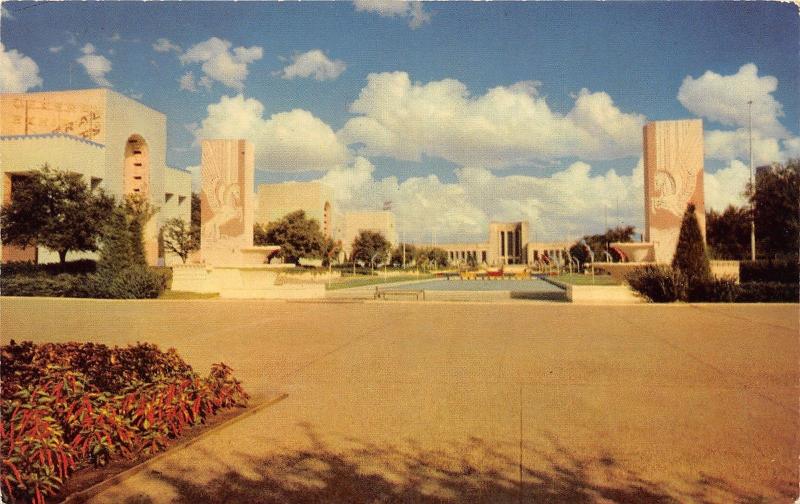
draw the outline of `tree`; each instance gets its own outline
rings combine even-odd
[[[749,258],[750,250],[750,221],[751,215],[749,209],[742,207],[736,207],[730,205],[721,213],[711,210],[706,213],[706,240],[710,255],[715,258],[736,260]]]
[[[13,184],[11,201],[0,210],[0,217],[2,221],[3,240],[7,243],[24,247],[40,245],[58,252],[61,265],[65,264],[67,253],[71,251],[95,251],[98,247],[98,240],[108,215],[114,206],[114,200],[99,190],[92,190],[84,181],[82,175],[54,169],[45,164],[41,169],[19,179]]]
[[[416,263],[426,269],[428,268],[443,267],[447,266],[449,260],[446,250],[436,247],[421,247],[416,250],[415,259]]]
[[[254,241],[261,245],[281,245],[281,255],[286,262],[298,264],[301,258],[321,258],[324,250],[325,240],[318,222],[314,219],[307,218],[303,209],[288,214],[278,221],[269,223],[266,227],[256,226],[254,230]]]
[[[616,242],[631,242],[634,234],[634,226],[618,226],[614,228],[608,228],[604,234],[586,235],[569,249],[570,256],[577,258],[579,262],[583,264],[591,261],[591,257],[589,253],[586,249],[586,245],[590,248],[597,261],[602,261],[608,244]]]
[[[138,195],[128,195],[123,202],[113,208],[102,230],[102,245],[100,249],[100,259],[98,263],[98,271],[109,274],[114,274],[127,268],[146,266],[143,231],[147,223],[157,210],[143,197]]]
[[[324,240],[322,254],[323,266],[328,266],[335,262],[337,257],[342,250],[342,245],[341,241],[333,239],[329,237],[325,237]]]
[[[191,216],[190,220],[191,226],[190,228],[194,238],[199,247],[201,239],[201,206],[200,197],[197,193],[193,192],[191,194]]]
[[[361,231],[352,244],[351,260],[356,261],[361,261],[371,264],[379,264],[386,261],[387,255],[391,249],[391,245],[381,233],[373,231]]]
[[[392,250],[390,263],[394,266],[403,266],[404,262],[404,244],[400,244]],[[416,255],[416,247],[412,244],[405,244],[405,264],[407,265],[413,262]]]
[[[690,203],[687,207],[682,220],[678,242],[671,266],[685,276],[690,287],[694,284],[700,283],[709,279],[711,275],[709,261],[706,254],[705,245],[695,211],[695,205]]]
[[[131,240],[131,248],[136,264],[146,264],[146,257],[144,243],[144,230],[148,222],[157,213],[158,208],[150,204],[145,196],[138,194],[130,194],[125,196],[122,204],[124,213],[128,222],[129,232],[129,236]]]
[[[770,169],[759,172],[755,182],[755,192],[751,191],[749,185],[750,203],[754,206],[758,254],[773,257],[787,256],[796,258],[800,247],[800,159],[793,159],[784,165],[775,165]]]
[[[164,237],[164,244],[165,248],[179,256],[185,265],[188,255],[199,248],[199,243],[196,239],[192,227],[180,218],[173,218],[166,222],[163,229]]]

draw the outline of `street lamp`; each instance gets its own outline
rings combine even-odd
[[[756,261],[756,249],[755,226],[755,189],[753,171],[753,158],[752,135],[752,107],[753,101],[749,99],[748,104],[749,120],[748,124],[749,138],[749,153],[750,161],[749,165],[750,171],[750,187],[752,192],[751,197],[751,260]]]

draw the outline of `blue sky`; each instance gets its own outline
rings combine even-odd
[[[410,225],[440,225],[456,239],[488,220],[518,216],[541,222],[543,236],[573,234],[599,225],[596,207],[580,215],[561,215],[557,206],[581,195],[538,194],[537,183],[565,173],[589,171],[574,183],[586,182],[585,196],[602,180],[625,187],[636,185],[642,121],[702,116],[707,134],[707,173],[720,173],[716,190],[736,193],[728,185],[741,183],[741,127],[748,92],[757,100],[758,162],[800,155],[798,85],[798,9],[790,4],[758,2],[681,3],[441,2],[416,4],[362,0],[351,2],[215,3],[51,3],[5,2],[0,35],[7,60],[33,59],[38,71],[14,81],[32,91],[109,86],[165,113],[168,118],[168,164],[186,169],[199,163],[198,137],[214,134],[252,134],[264,146],[258,158],[259,181],[323,178],[342,193],[342,208],[376,205],[379,198],[397,201],[399,218]],[[437,224],[423,219],[419,194],[429,191],[433,200],[463,199],[468,209]],[[285,126],[310,143],[269,146],[270,136]],[[498,193],[490,200],[467,189],[487,173]],[[288,74],[285,69],[304,54],[317,51],[304,68]],[[635,198],[633,193],[609,188],[604,202]],[[222,123],[238,114],[261,133]],[[638,223],[641,212],[633,202],[623,220]],[[530,183],[530,196],[509,194]],[[718,206],[738,199],[712,195]],[[531,141],[515,131],[530,125]],[[427,109],[434,124],[422,127]],[[397,98],[394,108],[384,106],[389,97]],[[583,223],[565,224],[583,215]],[[368,74],[380,76],[368,85]],[[232,78],[224,73],[245,70]],[[519,106],[522,119],[512,117]],[[575,106],[584,92],[583,107]],[[362,98],[370,84],[372,95]]]

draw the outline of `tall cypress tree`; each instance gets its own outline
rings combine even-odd
[[[683,217],[677,247],[671,266],[682,273],[686,278],[690,286],[695,283],[707,280],[711,277],[709,260],[706,254],[705,245],[695,211],[695,204],[689,203]]]

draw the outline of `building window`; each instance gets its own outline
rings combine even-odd
[[[178,205],[182,205],[186,199],[186,196],[178,196]]]
[[[501,249],[500,253],[501,257],[506,255],[505,244],[505,232],[501,231],[500,232],[500,241]]]
[[[486,251],[483,251],[481,252],[482,256],[482,262],[485,263],[487,262],[487,255]]]
[[[165,203],[169,202],[173,197],[175,195],[172,193],[165,193]]]

